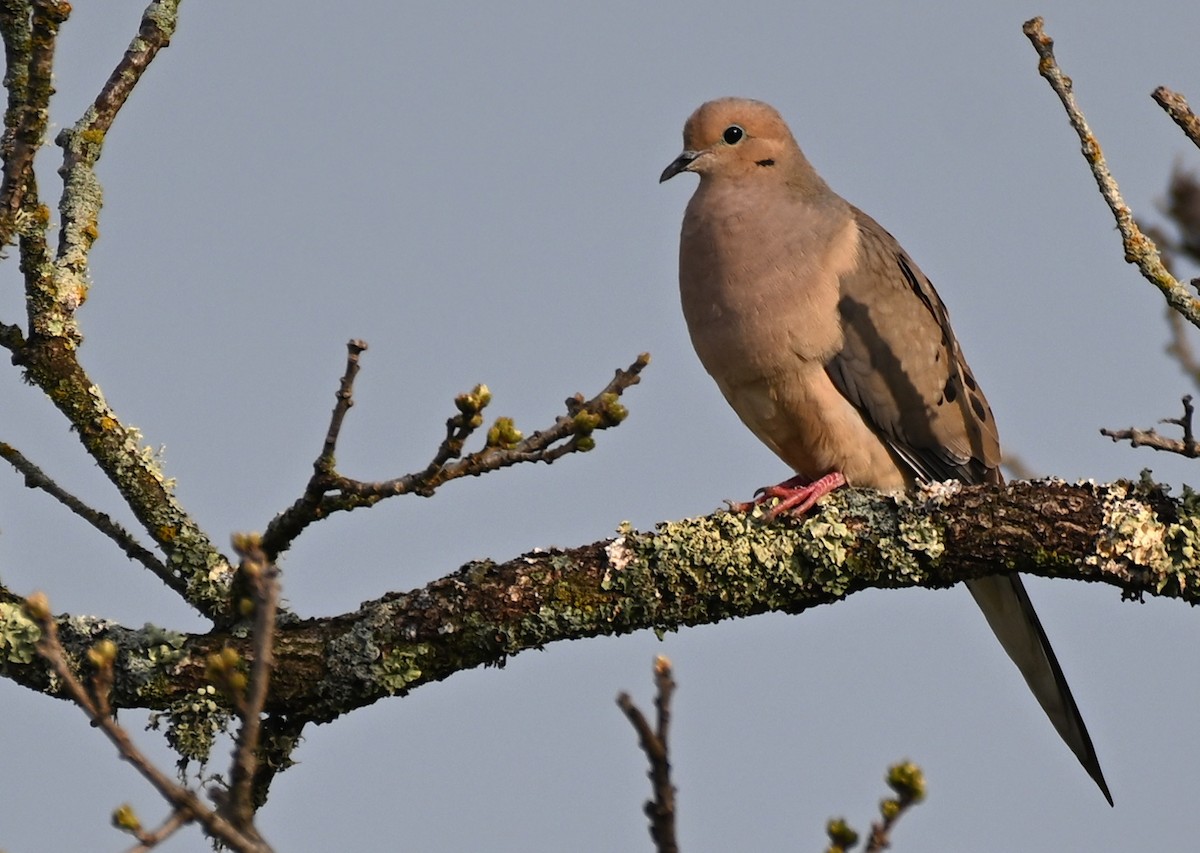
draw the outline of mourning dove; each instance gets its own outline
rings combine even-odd
[[[701,178],[683,219],[680,250],[680,287],[683,311],[695,350],[731,406],[750,430],[798,474],[765,493],[782,499],[773,511],[804,512],[823,495],[843,484],[897,492],[930,481],[1001,482],[999,442],[991,411],[961,352],[945,308],[933,286],[895,239],[870,217],[840,197],[813,170],[777,110],[759,101],[728,98],[702,104],[685,123],[683,153],[663,171],[660,183],[686,170]],[[1112,799],[1081,715],[1019,576],[1011,574],[966,582],[993,630],[1057,730],[1112,805]]]

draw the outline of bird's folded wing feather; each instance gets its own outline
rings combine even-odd
[[[918,483],[954,479],[969,483],[1002,482],[998,436],[990,408],[967,366],[950,326],[947,311],[933,287],[892,236],[867,215],[855,209],[860,235],[858,265],[841,279],[840,313],[845,345],[827,364],[827,373],[840,392],[863,413],[881,437],[909,467],[906,477]],[[1111,804],[1112,800],[1083,719],[1019,575],[1012,574],[971,580],[966,584],[1008,655],[1016,665],[1048,717]]]

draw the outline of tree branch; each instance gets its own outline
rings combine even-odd
[[[5,118],[5,129],[0,148],[4,164],[0,195],[0,248],[11,242],[28,199],[36,207],[36,185],[33,179],[33,162],[47,128],[49,99],[53,91],[52,72],[58,29],[71,13],[70,4],[57,0],[43,0],[30,4],[5,0],[0,6],[0,33],[4,38],[7,73],[5,82],[9,95]]]
[[[675,688],[670,661],[665,656],[658,656],[655,663],[656,699],[656,723],[653,728],[627,692],[618,694],[617,703],[637,732],[640,745],[650,764],[649,776],[653,786],[654,798],[645,802],[644,811],[650,820],[650,833],[658,853],[678,853],[679,849],[676,834],[675,786],[672,782],[669,749],[669,731],[672,700]]]
[[[1101,434],[1111,438],[1113,442],[1129,441],[1131,446],[1135,448],[1143,446],[1192,458],[1200,457],[1200,444],[1194,436],[1193,427],[1194,406],[1191,395],[1186,395],[1181,399],[1184,410],[1182,417],[1161,419],[1160,423],[1170,424],[1181,427],[1183,434],[1182,440],[1173,439],[1160,435],[1155,429],[1143,430],[1133,428],[1116,430],[1104,428],[1100,429]]]
[[[94,679],[94,689],[90,694],[76,675],[59,640],[56,620],[50,613],[48,601],[44,595],[36,594],[26,601],[27,615],[38,624],[42,632],[37,650],[60,681],[67,696],[83,710],[91,722],[103,732],[117,749],[121,757],[132,765],[181,816],[183,821],[196,820],[203,824],[206,832],[239,853],[270,853],[270,847],[256,838],[247,838],[246,834],[226,821],[220,814],[204,805],[195,792],[171,780],[140,750],[111,713],[106,691],[96,688],[102,679]],[[106,669],[111,677],[116,650],[111,641],[102,640],[89,650],[88,658],[101,675]]]
[[[66,491],[15,448],[5,442],[0,442],[0,457],[6,460],[24,477],[26,487],[44,491],[109,538],[132,560],[136,560],[169,585],[173,582],[173,575],[154,554],[137,542],[131,534],[109,516],[89,506],[74,495]]]
[[[705,624],[772,611],[798,613],[868,588],[945,587],[971,578],[1011,572],[1112,584],[1128,599],[1152,594],[1200,604],[1200,568],[1191,555],[1200,545],[1200,497],[1190,491],[1174,499],[1152,483],[1100,485],[1044,481],[993,486],[940,486],[903,503],[874,492],[847,490],[828,497],[809,518],[770,523],[728,512],[661,525],[653,532],[624,531],[618,538],[567,550],[534,551],[504,563],[478,561],[412,592],[388,594],[349,613],[321,619],[283,620],[276,633],[274,674],[265,710],[293,726],[328,721],[355,709],[478,666],[501,666],[509,656],[563,640]],[[186,635],[150,628],[136,631],[99,619],[61,617],[58,626],[70,653],[80,655],[101,639],[112,639],[119,649],[110,701],[113,708],[138,707],[164,711],[193,706],[196,690],[209,689],[208,657],[227,647],[249,659],[253,640],[223,631]],[[26,626],[6,620],[18,598],[0,587],[0,654],[8,657],[2,674],[35,690],[55,695],[46,667],[33,655]]]
[[[1113,214],[1123,241],[1126,261],[1136,265],[1144,277],[1158,288],[1171,306],[1195,325],[1200,327],[1200,301],[1166,269],[1154,244],[1139,228],[1130,209],[1121,196],[1117,183],[1109,170],[1100,146],[1076,102],[1070,78],[1063,74],[1054,57],[1052,39],[1044,33],[1042,17],[1035,17],[1024,24],[1023,30],[1040,57],[1039,72],[1048,82],[1063,104],[1069,119],[1082,144],[1082,152],[1091,169],[1101,193]]]
[[[179,503],[153,451],[144,446],[139,430],[119,419],[77,359],[82,339],[75,314],[86,298],[89,285],[87,259],[98,232],[102,191],[94,173],[108,129],[150,62],[168,42],[175,26],[178,0],[153,0],[143,14],[138,33],[93,103],[74,126],[59,133],[57,142],[63,149],[60,241],[52,259],[46,238],[50,213],[38,203],[31,164],[23,169],[28,174],[22,210],[28,213],[19,231],[27,317],[25,336],[15,325],[0,325],[0,344],[13,352],[13,363],[23,368],[25,379],[42,390],[67,419],[83,445],[121,495],[150,538],[161,548],[167,569],[157,575],[202,614],[219,623],[228,620],[228,586],[232,573],[228,562]],[[42,0],[34,5],[32,23],[26,24],[22,4],[0,3],[0,24],[5,40],[9,102],[5,118],[23,128],[8,146],[9,134],[5,135],[6,168],[26,161],[18,137],[31,139],[42,119],[24,117],[44,112],[51,91],[50,64],[56,22],[66,17],[67,4]]]
[[[552,426],[524,437],[509,418],[498,418],[489,430],[483,448],[463,456],[465,442],[483,425],[482,413],[491,400],[491,393],[483,384],[454,400],[459,412],[446,421],[446,435],[430,462],[423,470],[380,482],[361,481],[339,474],[335,466],[336,447],[346,413],[353,405],[353,383],[360,366],[359,356],[368,348],[362,340],[349,341],[347,361],[321,453],[313,464],[314,472],[302,496],[270,522],[263,536],[263,548],[269,560],[284,552],[309,525],[336,512],[372,506],[385,499],[409,493],[429,497],[445,482],[468,476],[477,476],[521,463],[538,462],[551,463],[567,454],[590,451],[594,446],[593,432],[614,427],[623,421],[628,413],[619,400],[623,392],[640,381],[640,373],[650,362],[649,354],[643,353],[628,368],[616,371],[613,379],[596,395],[586,402],[580,393],[566,400],[567,413],[557,418]]]
[[[253,823],[255,811],[253,784],[258,764],[259,741],[263,711],[267,698],[271,672],[274,662],[273,651],[279,593],[278,570],[275,564],[267,559],[258,537],[243,536],[235,538],[235,547],[242,558],[239,573],[247,579],[252,588],[255,613],[253,634],[254,646],[247,696],[239,711],[241,723],[234,751],[227,808],[230,820],[239,831],[257,836]]]
[[[1189,106],[1184,96],[1171,90],[1164,86],[1159,86],[1152,94],[1152,98],[1160,105],[1194,143],[1200,148],[1200,121]]]

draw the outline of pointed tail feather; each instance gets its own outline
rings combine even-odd
[[[1022,582],[1017,574],[976,579],[966,584],[1003,647],[1021,672],[1033,693],[1060,735],[1098,786],[1110,805],[1113,801],[1084,722],[1060,667]]]

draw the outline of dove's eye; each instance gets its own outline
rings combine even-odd
[[[743,129],[737,125],[731,125],[723,131],[722,139],[726,144],[733,145],[737,143],[744,137],[745,133]]]

